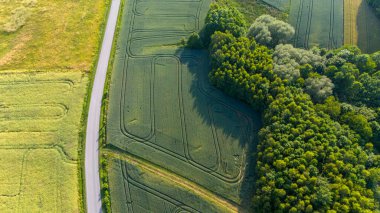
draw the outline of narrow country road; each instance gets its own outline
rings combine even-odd
[[[85,180],[86,190],[87,212],[90,213],[98,213],[102,212],[99,171],[99,147],[98,143],[99,133],[99,127],[102,99],[107,69],[109,60],[117,21],[120,4],[120,0],[112,0],[105,32],[100,54],[95,76],[91,97],[91,100],[88,115],[86,135],[85,162]]]

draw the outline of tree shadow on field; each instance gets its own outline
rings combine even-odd
[[[380,50],[380,18],[375,15],[374,9],[370,7],[366,1],[362,1],[359,7],[356,21],[357,19],[356,25],[358,34],[358,38],[357,44],[362,51],[366,53],[372,53]]]
[[[255,164],[256,160],[252,153],[255,153],[258,140],[258,132],[262,125],[259,113],[254,111],[247,105],[233,98],[228,96],[221,91],[211,85],[209,81],[208,74],[211,68],[208,51],[186,48],[182,48],[177,50],[176,54],[180,59],[183,66],[186,66],[187,69],[180,69],[182,80],[182,89],[183,93],[190,93],[192,100],[192,106],[187,106],[184,100],[184,108],[190,108],[202,119],[202,123],[208,126],[212,126],[220,132],[217,135],[220,150],[225,149],[228,154],[230,148],[225,143],[238,143],[241,148],[245,147],[249,150],[243,166],[245,171],[239,187],[239,197],[241,205],[239,212],[247,212],[251,210],[253,192]],[[225,142],[223,147],[222,139],[232,139]],[[225,137],[220,137],[221,134]]]

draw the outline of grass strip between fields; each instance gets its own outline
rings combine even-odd
[[[106,143],[107,138],[106,131],[108,103],[109,103],[108,98],[109,90],[110,86],[113,67],[117,45],[119,35],[121,26],[121,19],[123,15],[122,11],[127,0],[121,0],[116,28],[112,46],[110,58],[107,71],[105,84],[103,94],[101,113],[100,117],[99,138],[100,153],[99,160],[99,174],[103,174],[106,176],[100,178],[100,186],[108,186],[108,174],[107,169],[100,163],[106,161],[102,153],[103,152],[103,148]],[[111,210],[110,197],[108,203],[102,202],[103,207],[103,211],[107,213],[110,208]],[[105,188],[101,187],[102,200],[104,200],[104,195],[107,194],[109,195],[109,187]],[[87,111],[88,113],[89,106],[87,106]],[[92,90],[92,85],[91,88]]]

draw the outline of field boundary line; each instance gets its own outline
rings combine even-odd
[[[328,47],[330,50],[333,46],[333,36],[334,20],[334,11],[335,9],[334,4],[334,0],[331,0],[330,3],[330,8],[332,8],[332,10],[330,10],[330,18],[329,23],[330,21],[329,32],[329,40]]]
[[[304,2],[303,0],[298,6],[297,18],[296,23],[296,30],[294,42],[294,46],[297,47],[298,45],[297,46],[299,39],[300,29],[301,21],[300,20],[302,15],[302,11]],[[302,0],[298,0],[296,1],[300,1]]]
[[[367,13],[364,13],[365,17],[365,26],[366,38],[364,39],[366,42],[366,46],[365,44],[367,52],[370,48],[369,39],[370,41],[369,37],[369,33],[370,34],[368,29],[369,27],[368,28],[369,19],[368,21],[369,17]],[[361,9],[360,7],[359,9]]]
[[[309,9],[309,11],[308,18],[306,31],[305,38],[304,48],[307,48],[308,50],[309,46],[310,34],[312,22],[313,14],[314,0],[310,0]]]

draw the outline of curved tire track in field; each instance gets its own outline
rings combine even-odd
[[[88,115],[86,137],[85,160],[86,199],[87,205],[87,212],[92,213],[98,213],[102,212],[102,208],[100,188],[99,165],[99,143],[98,145],[99,133],[100,116],[102,99],[107,70],[117,21],[121,0],[112,0],[112,1],[104,36],[101,51],[99,57],[91,96],[91,100]]]

